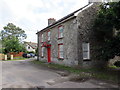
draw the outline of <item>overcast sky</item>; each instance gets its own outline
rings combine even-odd
[[[4,26],[5,26],[9,23],[12,23],[26,31],[27,37],[27,39],[25,41],[37,42],[37,37],[36,32],[39,31],[47,26],[48,22],[47,23],[48,18],[55,18],[57,20],[76,10],[82,7],[87,4],[88,4],[88,0],[0,0],[0,30],[2,30]]]

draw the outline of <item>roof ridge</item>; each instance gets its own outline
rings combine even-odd
[[[88,3],[88,4],[80,8],[69,14],[58,20],[52,24],[44,28],[36,33],[37,34],[41,31],[42,31],[58,23],[59,22],[63,21],[63,20],[68,18],[68,17],[72,16],[77,12],[83,9],[91,4],[92,3]]]

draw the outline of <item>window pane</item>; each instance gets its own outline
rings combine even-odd
[[[48,37],[48,40],[50,40],[50,37]]]
[[[83,52],[83,59],[88,59],[88,52]]]
[[[64,31],[63,27],[59,27],[59,38],[63,37],[63,29]]]
[[[62,57],[63,59],[63,52],[61,52],[59,54],[61,59]]]
[[[48,36],[50,36],[50,30],[48,33]]]
[[[59,51],[63,51],[63,45],[59,45]]]
[[[88,51],[88,43],[83,43],[83,51]]]
[[[50,40],[50,30],[48,33],[48,40]]]
[[[90,55],[89,44],[90,43],[84,43],[82,44],[83,54],[83,59],[89,59]]]
[[[42,47],[41,54],[42,52],[42,56],[44,56],[44,47]]]
[[[59,45],[59,58],[63,58],[63,45]]]
[[[59,30],[60,33],[64,32],[63,31],[63,27],[60,27]]]
[[[60,37],[63,37],[63,33],[60,33]]]

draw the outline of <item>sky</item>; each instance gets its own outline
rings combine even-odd
[[[37,34],[36,36],[37,31],[39,31],[48,26],[48,19],[51,18],[56,18],[54,19],[58,20],[65,16],[82,7],[88,4],[88,0],[0,0],[0,30],[3,30],[3,27],[7,25],[8,23],[12,23],[17,26],[23,29],[27,35],[27,39],[23,41],[33,42],[37,42]]]

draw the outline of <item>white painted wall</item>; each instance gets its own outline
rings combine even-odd
[[[30,51],[34,51],[35,53],[35,49],[34,49],[29,45],[27,43],[26,48],[26,50],[30,52]],[[29,47],[30,47],[30,48],[29,49]]]

